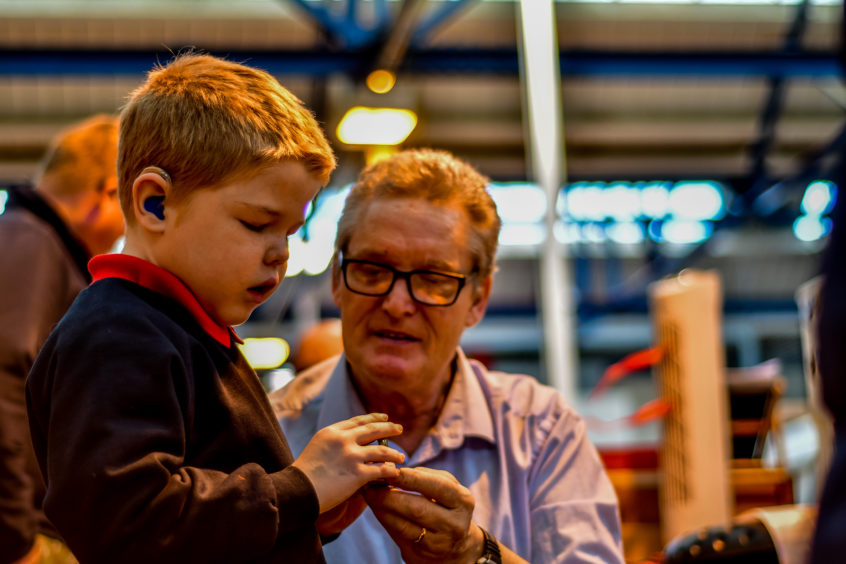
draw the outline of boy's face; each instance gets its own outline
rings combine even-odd
[[[166,206],[166,227],[156,247],[154,262],[177,276],[189,286],[206,311],[222,325],[237,325],[246,321],[254,309],[270,297],[284,277],[289,256],[288,239],[303,223],[305,208],[319,190],[321,183],[310,175],[302,163],[287,160],[264,168],[259,174],[247,179],[236,179],[217,188],[199,190],[178,203]]]

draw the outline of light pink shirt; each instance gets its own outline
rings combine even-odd
[[[558,392],[529,376],[487,371],[482,364],[468,358],[458,349],[458,370],[437,424],[406,464],[447,470],[472,492],[476,502],[473,519],[521,557],[533,563],[623,563],[617,498],[596,451],[586,436],[585,424]],[[365,412],[350,382],[344,355],[324,362],[300,374],[284,388],[271,394],[271,401],[295,458],[318,429]],[[399,550],[368,508],[339,538],[323,547],[328,563],[362,562],[385,564],[402,562]],[[402,449],[391,441],[392,448]]]

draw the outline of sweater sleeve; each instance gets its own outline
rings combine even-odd
[[[113,322],[100,326],[94,322],[53,335],[37,360],[27,389],[34,444],[49,485],[44,510],[82,562],[241,562],[257,559],[274,549],[283,530],[291,537],[297,527],[312,526],[317,514],[316,494],[307,479],[287,469],[270,475],[259,465],[246,459],[224,472],[219,460],[210,460],[207,466],[195,451],[192,425],[199,394],[209,393],[210,383],[197,387],[192,380],[214,377],[188,362],[191,357],[159,332],[152,321],[143,317],[124,319],[119,331]],[[249,443],[250,437],[237,437],[241,443]],[[237,451],[229,457],[238,460]]]

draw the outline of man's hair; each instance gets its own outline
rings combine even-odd
[[[318,122],[300,100],[266,72],[250,67],[204,54],[190,52],[179,55],[164,67],[158,66],[148,73],[146,82],[132,93],[121,114],[120,143],[118,160],[119,188],[122,209],[128,220],[132,217],[131,185],[145,167],[156,166],[165,170],[172,180],[174,197],[177,201],[196,189],[217,186],[237,177],[252,176],[265,167],[285,160],[300,161],[315,178],[326,184],[336,163],[334,154]]]
[[[457,204],[465,211],[470,227],[469,249],[473,260],[473,268],[483,279],[493,272],[498,239],[501,222],[494,201],[486,190],[488,180],[470,165],[447,152],[428,149],[402,151],[368,166],[363,170],[348,196],[339,222],[335,246],[337,251],[345,252],[355,230],[369,228],[359,222],[371,201],[387,198],[416,198],[439,204]]]
[[[34,181],[36,186],[40,186],[45,177],[49,177],[49,182],[43,182],[53,197],[72,197],[83,193],[102,189],[108,180],[116,175],[118,136],[118,116],[98,114],[66,128],[54,136],[37,169]]]

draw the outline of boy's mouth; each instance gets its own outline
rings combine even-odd
[[[261,299],[262,301],[267,298],[272,294],[276,287],[275,281],[269,281],[265,283],[255,286],[248,288],[249,293],[255,297]]]

